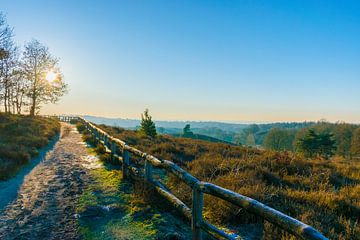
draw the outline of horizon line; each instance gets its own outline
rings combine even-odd
[[[342,121],[340,120],[334,121],[330,121],[324,118],[320,118],[322,119],[314,120],[292,121],[285,121],[287,120],[281,121],[245,121],[223,120],[194,120],[186,119],[188,120],[180,119],[173,120],[159,119],[153,119],[154,122],[161,122],[159,121],[168,122],[209,122],[216,123],[237,124],[264,124],[285,123],[314,123],[325,122],[334,124],[339,123],[344,123],[356,125],[359,125],[360,123]],[[99,115],[83,114],[77,114],[80,116],[96,117],[100,118],[104,118],[114,120],[119,119],[124,120],[128,120],[141,121],[141,119],[131,118],[117,117],[103,116]],[[78,115],[76,114],[68,114],[71,115]]]

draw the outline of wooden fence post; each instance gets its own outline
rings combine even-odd
[[[95,129],[95,139],[98,140],[99,138],[99,133],[97,129]]]
[[[192,239],[195,240],[202,240],[202,233],[201,226],[203,219],[202,221],[203,203],[203,193],[200,189],[199,185],[195,184],[193,188],[192,201]]]
[[[122,165],[123,179],[126,179],[128,176],[128,167],[130,163],[130,159],[128,158],[130,158],[129,153],[128,151],[124,149],[123,152],[123,160]]]
[[[109,135],[105,134],[104,139],[104,146],[107,147],[108,141],[108,136]]]
[[[116,154],[116,148],[117,150],[115,141],[111,141],[111,162],[114,163],[115,163],[115,159],[114,155]]]
[[[152,182],[152,166],[151,162],[150,162],[147,160],[145,160],[145,180],[149,182]]]

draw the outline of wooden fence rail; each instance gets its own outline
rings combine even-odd
[[[171,161],[159,159],[149,154],[143,152],[126,144],[125,142],[110,135],[90,122],[81,117],[71,116],[57,116],[61,121],[70,122],[75,120],[81,122],[94,137],[101,144],[110,152],[112,161],[119,161],[122,163],[123,177],[127,179],[130,175],[141,176],[147,183],[151,184],[158,193],[165,198],[188,219],[191,220],[192,234],[194,240],[201,240],[204,231],[220,239],[241,239],[241,237],[233,234],[229,234],[224,231],[217,228],[203,219],[203,208],[204,194],[208,194],[219,198],[240,207],[245,210],[262,218],[291,234],[301,239],[308,240],[323,240],[328,239],[315,229],[297,220],[255,200],[219,186],[206,182],[202,182]],[[174,195],[164,186],[158,181],[153,179],[152,174],[152,166],[164,169],[168,172],[174,175],[192,188],[192,210],[184,203]],[[130,162],[130,154],[141,158],[145,160],[144,170],[144,174]],[[116,153],[121,152],[121,157]]]

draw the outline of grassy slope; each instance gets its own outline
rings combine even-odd
[[[159,136],[155,139],[150,139],[139,135],[135,132],[121,129],[100,126],[111,134],[142,150],[161,158],[168,159],[180,164],[199,179],[211,182],[261,201],[285,213],[317,228],[331,239],[360,239],[360,227],[358,223],[360,219],[360,161],[334,159],[327,161],[320,159],[305,159],[294,154],[269,151],[261,151],[253,149],[189,139],[175,138],[168,136]],[[205,204],[205,216],[212,222],[220,225],[237,224],[261,224],[267,239],[289,239],[290,237],[269,224],[251,215],[246,213],[231,205],[206,195]],[[181,183],[171,177],[168,185],[180,197],[190,204],[189,190]]]
[[[111,210],[105,215],[93,217],[80,217],[79,221],[81,234],[86,239],[123,239],[136,240],[165,239],[177,239],[173,237],[177,234],[183,237],[180,239],[189,239],[190,230],[188,225],[184,223],[181,218],[176,217],[171,213],[173,210],[167,207],[163,208],[151,207],[151,204],[157,206],[167,204],[161,199],[153,199],[146,202],[146,191],[144,194],[144,186],[140,183],[134,185],[122,180],[122,172],[115,166],[106,163],[106,155],[102,154],[102,148],[98,147],[93,150],[89,147],[89,154],[97,154],[102,161],[99,168],[90,170],[90,174],[91,182],[81,196],[77,206],[77,213],[81,216],[86,215],[88,209],[92,207],[107,207]],[[90,145],[94,143],[92,139],[88,133],[83,132],[84,138]]]
[[[60,130],[60,125],[57,120],[40,117],[33,117],[18,115],[0,114],[0,180],[6,179],[16,174],[17,171],[33,157],[37,156],[39,148],[46,146],[49,142],[49,140],[53,139]]]

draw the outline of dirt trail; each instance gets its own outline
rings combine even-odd
[[[78,239],[78,225],[75,216],[75,206],[76,202],[83,190],[85,185],[88,180],[87,174],[88,168],[86,165],[91,164],[86,157],[88,154],[86,147],[82,141],[81,136],[76,130],[73,125],[62,123],[61,137],[52,150],[47,155],[44,161],[35,167],[25,178],[18,195],[17,199],[10,203],[1,214],[0,219],[0,239],[4,240],[11,239]]]

